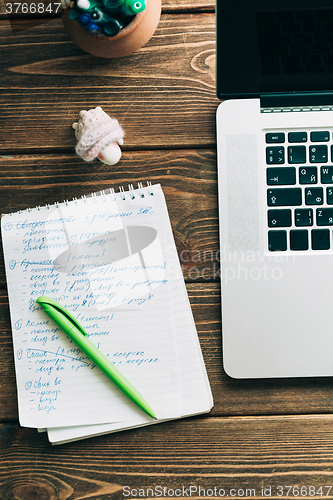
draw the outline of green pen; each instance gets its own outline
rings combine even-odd
[[[35,301],[41,306],[43,310],[56,324],[62,331],[67,334],[79,348],[113,381],[117,387],[139,407],[150,416],[156,419],[156,415],[146,401],[134,387],[109,360],[105,355],[100,352],[92,342],[88,339],[87,334],[75,318],[58,303],[54,300],[45,296],[41,296]]]

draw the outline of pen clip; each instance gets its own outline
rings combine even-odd
[[[84,336],[88,336],[84,329],[82,327],[72,315],[58,303],[54,300],[50,298],[45,296],[40,296],[36,301],[43,309],[43,304],[46,304],[51,307],[58,311],[61,314],[67,318]]]

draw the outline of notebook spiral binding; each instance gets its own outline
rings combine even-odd
[[[147,181],[147,186],[143,186],[142,182],[138,182],[137,193],[135,191],[133,184],[129,184],[126,192],[122,186],[119,187],[119,193],[117,193],[113,187],[107,190],[102,190],[96,193],[93,193],[89,195],[84,195],[79,198],[74,198],[71,200],[65,200],[61,202],[56,202],[52,204],[47,204],[43,206],[37,206],[33,208],[29,208],[15,212],[20,214],[27,212],[31,212],[35,210],[39,211],[43,209],[59,208],[64,205],[66,206],[70,203],[78,204],[79,203],[97,202],[100,198],[101,199],[106,202],[108,193],[112,195],[112,200],[115,201],[117,200],[117,194],[120,195],[120,200],[125,201],[127,197],[133,200],[138,196],[143,199],[146,196],[153,196],[154,194],[152,183],[149,181]],[[13,215],[14,213],[8,214]],[[147,191],[145,194],[145,190]]]

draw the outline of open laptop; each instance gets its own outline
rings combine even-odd
[[[333,55],[333,4],[331,0],[239,0],[217,0],[217,95],[222,101],[217,112],[218,173],[221,265],[223,360],[226,373],[235,378],[308,377],[333,376]]]

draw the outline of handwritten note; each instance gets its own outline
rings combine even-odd
[[[163,194],[159,186],[154,186],[152,195],[149,187],[126,194],[101,193],[88,198],[3,216],[1,222],[12,326],[21,425],[31,427],[50,427],[99,424],[118,421],[149,420],[82,352],[43,312],[36,303],[38,296],[45,295],[54,298],[75,315],[97,347],[115,364],[142,394],[154,409],[159,418],[174,418],[181,415],[181,404],[172,300],[174,283],[172,265],[176,257],[174,244],[167,229],[168,221]]]

